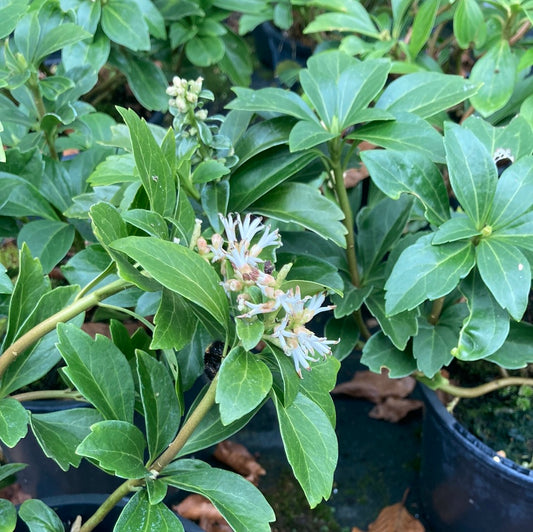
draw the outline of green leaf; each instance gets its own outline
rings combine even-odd
[[[219,181],[211,182],[204,185],[201,192],[201,199],[202,207],[212,227],[218,232],[222,232],[223,228],[219,217],[219,213],[226,214],[230,193],[230,186],[228,180],[223,180]]]
[[[477,92],[481,84],[468,81],[461,77],[434,72],[419,72],[402,76],[388,85],[376,103],[376,107],[393,112],[400,111],[411,112],[423,118],[427,118],[447,109],[463,101]]]
[[[150,50],[150,41],[149,28],[137,3],[126,0],[109,0],[102,5],[101,25],[103,30],[110,40],[118,44],[135,51]]]
[[[15,506],[9,501],[4,499],[0,499],[0,532],[11,532],[15,530],[17,518],[17,514]]]
[[[19,252],[19,273],[10,300],[7,327],[3,343],[3,349],[9,346],[15,341],[19,334],[19,330],[28,317],[33,311],[41,297],[50,290],[50,282],[48,278],[43,276],[42,268],[38,259],[33,259],[27,245],[23,244]]]
[[[322,125],[306,120],[298,122],[291,131],[289,139],[289,145],[291,152],[294,152],[308,149],[337,137],[338,134],[328,132]]]
[[[172,476],[164,477],[167,483],[180,489],[200,494],[208,498],[220,512],[235,532],[270,532],[269,522],[275,521],[275,514],[259,490],[252,484],[241,476],[229,471],[212,468],[206,464],[193,460],[180,460],[171,464]]]
[[[225,106],[229,109],[235,109],[247,111],[260,112],[266,111],[288,115],[303,120],[308,120],[318,122],[316,116],[306,103],[295,93],[290,91],[277,88],[266,88],[255,90],[237,87],[232,89],[238,97]]]
[[[137,372],[139,380],[139,389],[143,407],[150,461],[154,460],[168,445],[172,441],[178,430],[181,416],[180,407],[170,374],[163,364],[143,351],[137,350],[136,356],[137,362]]]
[[[425,210],[425,215],[429,222],[436,225],[440,225],[449,218],[449,202],[445,184],[437,167],[427,156],[415,151],[369,150],[361,153],[361,157],[372,177],[372,181],[386,194],[393,199],[398,199],[402,193],[412,194],[423,203]]]
[[[412,207],[413,202],[411,197],[404,195],[394,200],[386,197],[371,207],[365,207],[359,211],[356,222],[357,226],[357,256],[362,268],[364,278],[368,277],[372,270],[377,267],[384,257],[399,240],[407,224]]]
[[[196,321],[190,310],[189,306],[181,296],[170,290],[164,289],[157,313],[154,318],[155,327],[152,341],[150,345],[150,349],[174,349],[178,351],[190,342],[196,327]]]
[[[252,61],[248,48],[244,40],[229,30],[221,38],[225,48],[225,53],[222,59],[219,63],[220,68],[229,78],[233,85],[238,85],[246,87],[250,86],[253,68]]]
[[[371,143],[388,149],[401,151],[406,150],[417,151],[428,157],[432,161],[438,163],[445,163],[445,156],[442,137],[428,122],[414,114],[403,112],[395,112],[396,120],[391,120],[369,123],[356,129],[348,138],[353,139],[365,140]]]
[[[434,27],[437,13],[440,4],[440,0],[425,0],[419,8],[413,22],[411,37],[408,47],[411,57],[415,58],[425,45]]]
[[[142,266],[153,278],[164,286],[198,305],[207,311],[222,325],[226,328],[229,317],[228,302],[224,290],[219,284],[220,280],[214,269],[207,264],[198,254],[181,245],[149,237],[127,237],[114,242],[112,248],[124,252]]]
[[[151,209],[163,216],[172,216],[176,201],[176,184],[169,165],[161,149],[145,121],[140,119],[133,110],[120,108],[118,110],[129,128],[135,161],[144,187],[149,198]]]
[[[463,213],[459,213],[449,220],[445,222],[439,227],[432,240],[432,244],[436,245],[450,242],[454,242],[459,240],[470,239],[481,234],[481,231],[477,229],[472,219]]]
[[[134,494],[132,498],[128,501],[114,527],[114,532],[129,532],[133,530],[151,530],[161,532],[183,532],[184,528],[180,520],[164,503],[160,502],[153,504],[150,500],[146,490],[141,490]]]
[[[241,341],[243,348],[248,351],[257,346],[263,335],[264,331],[264,323],[257,319],[248,320],[250,319],[236,319],[236,332],[238,337]]]
[[[228,174],[230,171],[225,165],[215,160],[204,160],[196,167],[192,175],[192,179],[193,183],[205,183],[219,179],[223,176]]]
[[[388,370],[388,376],[391,378],[401,378],[409,375],[417,369],[417,363],[411,354],[404,350],[397,349],[385,335],[380,331],[372,336],[366,343],[363,349],[363,353],[361,359],[361,363],[367,365],[372,372],[381,373],[384,368]]]
[[[15,446],[20,440],[26,436],[28,430],[29,412],[23,407],[19,401],[11,398],[5,398],[0,400],[0,439],[6,446],[11,448]]]
[[[343,291],[342,297],[336,293],[331,295],[332,302],[335,306],[334,313],[336,319],[352,315],[355,311],[359,310],[366,299],[371,292],[373,287],[370,285],[358,288],[353,285],[349,279],[345,279],[345,287]]]
[[[0,294],[11,294],[13,290],[13,283],[10,278],[4,265],[0,263]]]
[[[340,368],[340,362],[334,357],[329,356],[317,363],[313,364],[311,370],[303,374],[303,378],[299,382],[300,393],[309,398],[325,412],[333,428],[335,427],[336,417],[335,406],[332,398],[330,392],[335,387],[337,379],[337,374]]]
[[[43,97],[48,100],[52,101],[56,101],[59,96],[69,90],[75,87],[75,83],[69,78],[63,76],[55,75],[50,77],[40,80],[39,84]]]
[[[253,204],[252,208],[254,212],[285,222],[294,222],[314,232],[344,248],[346,244],[345,237],[346,230],[340,221],[344,216],[339,207],[330,200],[320,194],[319,190],[309,185],[291,182],[280,185],[267,196],[261,198]],[[315,216],[317,212],[323,213],[320,217]]]
[[[117,183],[132,182],[136,182],[140,180],[135,174],[135,161],[132,153],[125,153],[118,155],[113,155],[109,156],[103,161],[97,165],[95,169],[87,179],[88,183],[93,186],[101,186],[112,185]]]
[[[496,190],[489,214],[487,220],[487,224],[491,226],[493,232],[495,232],[511,223],[531,209],[531,197],[533,197],[533,156],[526,156],[517,161],[504,171],[497,183]]]
[[[332,488],[334,471],[337,464],[338,454],[338,446],[336,436],[330,420],[322,408],[305,395],[299,393],[289,407],[283,407],[276,399],[275,402],[281,434],[287,457],[295,476],[303,489],[311,508],[315,507],[324,499],[329,498]]]
[[[390,67],[390,62],[382,60],[369,60],[361,62],[343,52],[331,51],[323,54],[314,55],[307,61],[308,68],[300,72],[300,82],[305,92],[328,131],[338,135],[346,128],[356,123],[358,113],[368,105],[382,88],[385,83]]]
[[[30,499],[25,501],[24,501],[19,510],[19,517],[25,522],[28,527],[30,532],[64,532],[64,527],[58,515],[42,501],[37,499]]]
[[[110,471],[118,477],[128,479],[136,479],[143,478],[147,472],[144,466],[144,452],[146,444],[143,434],[136,426],[125,421],[107,420],[91,425],[91,432],[80,444],[76,449],[76,453],[82,456],[91,458],[98,462],[99,466],[106,471]]]
[[[457,346],[453,351],[453,355],[462,360],[475,360],[489,356],[502,346],[509,332],[509,317],[507,313],[496,301],[483,282],[478,272],[474,270],[461,284],[460,289],[467,301],[469,314],[465,319],[459,335]]]
[[[353,352],[356,346],[360,336],[357,328],[353,327],[353,320],[352,315],[343,319],[331,319],[327,322],[325,330],[325,336],[329,338],[338,338],[339,342],[336,344],[331,346],[333,356],[341,362]]]
[[[148,499],[151,505],[155,505],[163,501],[167,494],[168,488],[167,484],[162,480],[157,478],[155,480],[149,477],[145,478],[146,486],[146,490],[148,495]]]
[[[164,240],[168,239],[168,230],[167,223],[161,215],[153,211],[149,211],[144,209],[130,209],[122,214],[122,218],[128,223],[144,231],[149,235]]]
[[[194,35],[185,45],[185,53],[188,60],[194,65],[202,67],[207,67],[213,65],[223,59],[225,52],[225,48],[223,40],[219,37],[215,36],[206,36]]]
[[[25,13],[27,8],[28,0],[13,0],[4,2],[0,9],[0,39],[3,39],[11,34],[20,19]]]
[[[95,406],[105,419],[117,419],[132,422],[133,418],[134,396],[134,383],[130,367],[127,360],[121,351],[106,337],[98,335],[93,339],[74,325],[64,324],[59,324],[57,329],[59,341],[58,348],[68,366],[63,370],[84,397]]]
[[[260,354],[268,365],[272,374],[273,380],[272,388],[278,399],[284,407],[288,407],[294,400],[300,388],[300,379],[295,371],[294,364],[290,355],[285,354],[282,350],[275,346],[267,343],[265,350]]]
[[[317,15],[305,29],[304,34],[335,31],[340,32],[354,32],[374,38],[379,38],[379,33],[370,16],[361,3],[357,2],[351,2],[350,7],[351,13],[325,13]]]
[[[205,351],[209,345],[213,340],[213,336],[196,320],[194,316],[190,316],[193,326],[193,333],[189,341],[176,355],[178,363],[181,383],[181,388],[185,391],[191,388],[197,379],[204,371],[204,357]]]
[[[427,299],[434,300],[447,294],[457,287],[459,281],[469,273],[475,263],[474,247],[471,242],[455,242],[434,246],[431,242],[434,235],[430,234],[419,238],[416,243],[404,250],[395,265],[385,285],[386,292],[386,308],[387,314],[393,315],[401,311],[413,309]]]
[[[310,150],[294,153],[290,153],[284,146],[263,152],[238,168],[231,177],[231,193],[228,206],[230,211],[241,212],[257,200],[298,172],[303,169],[310,163],[317,158],[317,154]]]
[[[11,476],[26,468],[28,464],[18,463],[10,463],[8,464],[0,465],[0,483],[7,479]]]
[[[472,219],[478,229],[482,229],[492,205],[498,179],[497,170],[491,155],[487,151],[479,139],[470,131],[457,125],[447,123],[445,127],[444,145],[446,152],[450,182],[456,196],[464,210]]]
[[[413,339],[413,355],[417,362],[418,370],[422,372],[427,377],[431,378],[444,366],[448,365],[453,357],[450,350],[456,345],[457,335],[456,331],[449,327],[441,325],[440,321],[435,325],[429,324],[425,317],[420,317],[419,322],[418,333]]]
[[[62,24],[43,33],[40,38],[38,47],[32,51],[31,59],[35,63],[39,63],[42,59],[56,51],[61,49],[68,45],[75,43],[84,39],[92,37],[92,35],[81,27],[72,23],[62,23]]]
[[[529,262],[519,249],[509,244],[489,238],[481,240],[480,244],[476,247],[476,263],[483,280],[499,304],[509,312],[514,319],[520,321],[526,309],[531,285],[531,271]]]
[[[75,234],[75,230],[73,226],[62,222],[50,220],[35,220],[24,225],[18,234],[17,241],[18,246],[21,247],[23,242],[26,243],[34,257],[38,257],[45,273],[50,272],[68,252],[73,242]]]
[[[188,455],[217,444],[219,442],[229,438],[243,428],[248,423],[261,407],[265,403],[263,402],[252,411],[232,423],[228,425],[224,425],[221,420],[219,406],[215,404],[210,409],[201,421],[178,454],[179,457]]]
[[[491,235],[491,240],[494,241],[496,240],[505,244],[516,245],[524,250],[533,251],[533,211],[530,211]]]
[[[70,465],[78,468],[82,458],[74,450],[90,432],[90,427],[95,423],[102,421],[102,417],[96,410],[88,408],[75,408],[68,410],[64,410],[42,414],[33,414],[30,421],[35,437],[47,457],[54,459],[63,471],[67,471]]]
[[[510,323],[510,329],[509,334],[504,344],[495,352],[485,359],[508,369],[517,369],[522,368],[533,362],[533,344],[531,340],[533,333],[533,325],[523,322],[518,323],[514,321]]]
[[[502,108],[509,100],[513,92],[517,77],[517,66],[518,60],[507,40],[501,40],[492,45],[486,53],[476,61],[471,71],[470,80],[474,83],[483,83],[478,92],[470,97],[471,103],[480,114],[485,117]]]
[[[216,401],[219,405],[222,423],[227,425],[237,420],[257,407],[267,395],[272,386],[272,376],[267,366],[257,356],[241,347],[236,347],[225,357],[219,371],[219,380],[216,392]]]
[[[486,36],[486,27],[482,10],[480,6],[476,0],[459,0],[453,16],[453,32],[456,40],[460,47],[464,49],[469,48],[472,43],[477,47],[481,46],[485,40]]]
[[[416,336],[418,329],[418,323],[417,319],[418,313],[418,309],[409,310],[398,313],[392,316],[387,315],[386,311],[385,298],[386,292],[383,290],[374,289],[370,295],[366,298],[365,303],[372,314],[377,320],[383,332],[398,350],[403,351],[405,348],[410,337]]]

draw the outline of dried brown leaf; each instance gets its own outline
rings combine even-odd
[[[393,397],[387,397],[385,401],[376,405],[369,413],[369,417],[376,419],[381,419],[395,423],[406,417],[409,412],[419,409],[423,407],[423,402],[417,400]]]
[[[369,173],[365,165],[362,162],[358,168],[350,168],[345,171],[343,175],[344,183],[346,188],[352,188],[356,186],[363,180],[368,177],[369,177]]]
[[[266,474],[265,470],[256,460],[246,447],[229,439],[218,444],[214,453],[214,457],[221,462],[227,465],[240,474],[255,485],[257,485],[261,476]]]
[[[21,505],[24,501],[32,498],[31,495],[23,491],[19,483],[14,483],[0,489],[0,498],[9,500],[11,502],[15,505]]]
[[[231,532],[231,528],[220,513],[208,499],[198,494],[192,494],[186,498],[177,505],[172,506],[172,509],[178,513],[183,517],[198,522],[199,526],[207,532]]]
[[[416,383],[415,379],[411,377],[406,377],[398,379],[390,379],[386,373],[379,374],[368,371],[355,372],[355,374],[351,381],[345,382],[340,384],[335,387],[332,393],[340,393],[359,398],[365,398],[375,403],[379,403],[383,401],[388,397],[405,397],[413,391]]]
[[[424,532],[425,530],[424,526],[406,510],[402,503],[397,503],[395,504],[384,508],[380,513],[375,521],[369,525],[368,532]]]

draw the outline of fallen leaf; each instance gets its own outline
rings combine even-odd
[[[352,380],[340,384],[335,387],[332,393],[343,394],[359,398],[364,398],[378,404],[382,402],[388,397],[396,397],[403,398],[410,394],[413,390],[416,383],[415,379],[411,377],[407,377],[396,379],[390,379],[386,373],[379,374],[368,371],[356,372]]]
[[[31,495],[23,491],[19,483],[14,483],[0,489],[0,498],[9,500],[11,502],[15,505],[21,505],[24,501],[32,498]]]
[[[260,477],[266,474],[265,470],[256,460],[246,447],[238,443],[228,440],[218,444],[213,455],[216,459],[232,468],[236,472],[243,476],[257,487]]]
[[[423,407],[423,402],[418,400],[393,397],[387,397],[384,401],[376,405],[369,413],[369,417],[376,419],[381,419],[395,423],[401,420],[410,412],[419,409]]]
[[[177,505],[172,506],[172,510],[176,511],[178,514],[187,519],[198,522],[199,526],[207,532],[231,532],[231,528],[220,513],[208,499],[198,494],[192,494],[186,498]]]
[[[390,506],[385,507],[380,513],[375,521],[369,525],[368,532],[425,532],[424,526],[405,509],[404,505],[400,502]],[[351,532],[363,532],[360,528],[353,527]]]
[[[346,170],[343,174],[344,183],[346,188],[352,188],[356,186],[363,180],[368,177],[369,177],[369,173],[365,165],[362,162],[358,168],[350,168]]]

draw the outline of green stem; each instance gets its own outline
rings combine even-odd
[[[176,456],[183,447],[188,439],[215,402],[215,397],[218,378],[218,373],[211,383],[206,393],[178,433],[176,437],[166,450],[152,463],[147,466],[153,476],[157,476]],[[127,496],[129,492],[134,490],[144,484],[144,479],[137,479],[135,480],[129,480],[125,482],[115,490],[81,528],[79,532],[91,532],[105,517],[123,497]]]
[[[49,332],[55,329],[58,323],[65,322],[94,306],[100,301],[125,289],[133,285],[130,283],[120,279],[111,283],[106,286],[99,289],[74,302],[60,311],[38,324],[18,339],[4,351],[0,357],[0,378],[12,362],[16,360],[18,356]]]
[[[355,243],[354,222],[348,196],[344,182],[344,170],[341,162],[342,150],[342,139],[335,139],[329,144],[336,195],[339,205],[344,214],[344,218],[343,222],[347,231],[346,238],[346,254],[350,276],[352,284],[356,287],[360,287],[360,280],[355,249]],[[367,340],[371,335],[362,317],[360,310],[354,312],[353,316],[361,335]]]
[[[83,287],[77,295],[75,301],[79,300],[83,297],[98,284],[105,278],[115,271],[115,263],[111,262],[107,268],[90,281],[87,285]]]
[[[428,318],[428,322],[433,325],[436,325],[440,317],[443,308],[444,302],[444,296],[433,301],[432,307]]]
[[[439,383],[438,389],[439,389],[456,397],[463,398],[475,398],[508,386],[533,386],[533,378],[513,377],[508,377],[494,380],[484,384],[470,388],[466,388],[453,385],[448,382]]]
[[[22,393],[10,396],[10,398],[14,399],[20,402],[27,401],[41,400],[54,399],[71,399],[83,402],[85,402],[85,400],[81,394],[76,390],[41,390],[30,392]]]

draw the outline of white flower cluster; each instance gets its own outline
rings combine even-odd
[[[324,357],[332,353],[330,345],[338,342],[319,337],[304,326],[317,314],[331,309],[335,306],[321,306],[325,298],[324,294],[302,297],[298,286],[284,291],[279,288],[284,276],[274,277],[269,263],[258,257],[264,249],[271,246],[280,247],[282,244],[277,230],[271,231],[270,226],[264,226],[260,218],[252,218],[248,213],[243,222],[238,214],[220,217],[225,230],[226,240],[219,233],[212,236],[210,245],[202,238],[198,239],[197,245],[201,254],[212,256],[212,262],[221,262],[225,281],[221,283],[228,294],[237,293],[237,306],[241,314],[236,318],[245,319],[256,319],[260,315],[269,315],[270,331],[264,331],[279,345],[286,355],[292,357],[297,374],[302,378],[301,367],[310,370],[309,361],[318,361],[313,357],[315,353]],[[254,302],[250,294],[250,287],[258,287],[262,295],[261,302]],[[259,239],[252,246],[252,239],[261,232]],[[226,260],[231,264],[231,268],[226,267]],[[237,227],[239,235],[237,239]]]
[[[169,107],[175,107],[180,113],[185,114],[190,110],[194,111],[198,103],[198,99],[202,89],[203,78],[199,77],[195,80],[188,80],[174,76],[171,84],[166,90],[166,93],[172,97],[169,101]],[[195,112],[195,116],[200,120],[206,120],[208,111],[201,109]]]

